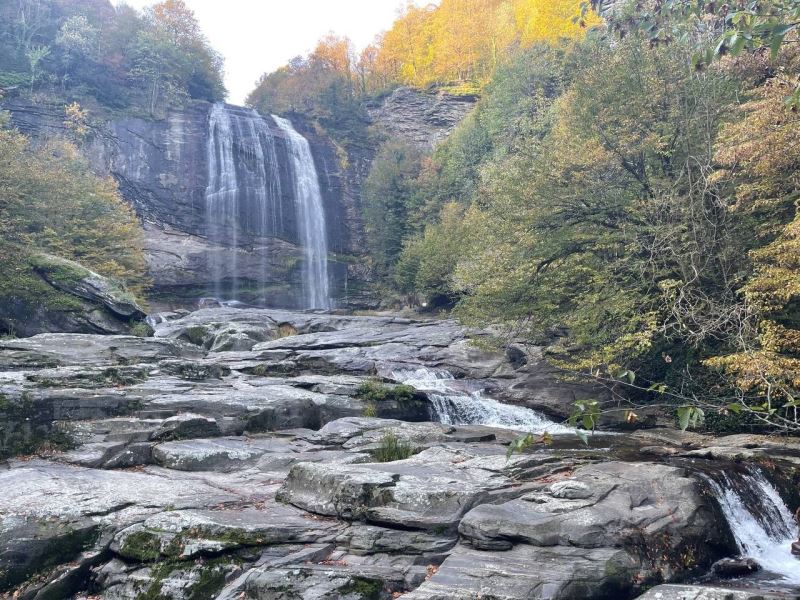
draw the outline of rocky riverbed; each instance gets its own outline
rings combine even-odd
[[[747,542],[731,523],[731,504],[718,501],[719,489],[745,497],[738,480],[775,491],[778,516],[760,515],[765,535],[791,535],[767,522],[783,519],[800,455],[800,445],[753,436],[709,437],[660,428],[590,438],[588,447],[559,423],[572,401],[594,390],[561,381],[542,363],[540,349],[514,345],[504,354],[481,349],[481,332],[468,331],[450,321],[418,321],[390,316],[362,317],[248,309],[219,308],[159,315],[154,320],[155,338],[54,334],[0,341],[0,411],[2,415],[0,479],[0,597],[31,599],[93,598],[106,600],[299,599],[629,599],[796,598],[798,582],[780,573],[723,585],[709,572],[718,559],[740,555]],[[554,433],[554,442],[506,458],[508,444],[523,431]],[[742,459],[765,466],[756,473],[739,464]],[[768,483],[774,469],[786,476]]]

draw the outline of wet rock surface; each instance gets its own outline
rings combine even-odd
[[[457,374],[448,386],[465,390],[545,386],[550,391],[566,385],[537,373],[529,383],[530,368],[507,354],[478,350],[468,339],[479,335],[451,322],[220,308],[160,315],[153,338],[52,334],[0,343],[0,391],[5,419],[2,431],[6,461],[0,464],[0,596],[17,598],[174,599],[425,599],[634,598],[661,581],[682,581],[708,571],[712,562],[737,553],[717,506],[688,465],[724,460],[717,448],[736,448],[790,461],[795,447],[756,437],[715,439],[663,430],[591,438],[588,447],[555,424],[537,420],[556,434],[553,442],[507,458],[507,446],[519,433],[495,423],[433,422],[447,417],[433,399],[442,389],[410,390],[402,384],[410,368]],[[681,590],[660,586],[645,598],[683,598]],[[464,396],[479,404],[483,395]]]

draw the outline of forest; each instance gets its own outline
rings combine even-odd
[[[617,3],[604,26],[592,7],[577,1],[444,1],[439,6],[408,7],[392,28],[356,58],[346,38],[326,37],[312,54],[264,77],[248,101],[262,110],[302,110],[336,133],[343,126],[339,111],[352,115],[364,98],[398,84],[480,94],[479,106],[449,139],[430,153],[390,138],[380,146],[363,190],[372,264],[387,292],[449,311],[470,324],[503,324],[505,340],[520,336],[547,341],[552,362],[573,373],[599,379],[613,392],[612,404],[630,401],[629,419],[636,420],[638,406],[677,405],[682,422],[696,424],[706,416],[712,428],[765,425],[796,431],[800,385],[798,292],[800,288],[797,201],[798,138],[796,30],[799,6],[795,2],[741,3],[737,8],[701,2]],[[581,405],[575,415],[589,418],[604,407]]]

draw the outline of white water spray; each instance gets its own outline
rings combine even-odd
[[[800,560],[791,554],[791,543],[797,539],[797,528],[790,511],[773,485],[759,471],[734,477],[725,472],[718,474],[718,480],[707,478],[727,519],[741,555],[756,560],[764,571],[775,575],[781,583],[800,586]]]
[[[438,421],[445,424],[458,425],[483,425],[518,430],[533,433],[561,433],[572,432],[570,428],[553,422],[537,412],[527,408],[505,404],[484,396],[482,391],[468,392],[455,389],[453,385],[455,379],[449,372],[442,370],[432,370],[424,367],[411,370],[399,370],[392,372],[392,378],[425,392],[431,401]]]
[[[252,109],[218,103],[213,106],[209,114],[209,132],[206,151],[208,174],[205,198],[206,236],[217,247],[209,255],[208,267],[215,297],[220,301],[238,300],[246,288],[251,288],[247,301],[252,301],[254,296],[251,265],[246,277],[240,271],[240,247],[268,243],[268,238],[295,239],[303,250],[302,292],[298,302],[305,308],[331,308],[328,277],[326,222],[319,181],[309,143],[293,126],[289,120],[274,116],[267,120]],[[261,281],[269,281],[269,257],[266,251],[261,251]],[[289,164],[285,167],[279,162],[284,146]],[[269,304],[265,286],[259,301]],[[293,209],[296,214],[296,228],[292,218],[284,218]]]
[[[331,307],[328,276],[327,253],[327,237],[324,211],[318,176],[308,141],[296,131],[289,120],[273,115],[273,119],[286,136],[294,174],[295,194],[295,201],[298,218],[300,240],[305,252],[305,261],[303,275],[304,300],[307,308],[317,308],[326,309]]]

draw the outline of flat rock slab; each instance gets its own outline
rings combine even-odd
[[[121,531],[115,537],[111,547],[119,555],[130,560],[147,561],[157,558],[186,559],[202,554],[216,554],[240,547],[263,546],[298,543],[303,544],[331,542],[346,529],[346,525],[338,520],[317,518],[294,508],[272,502],[261,508],[234,509],[222,511],[196,510],[160,513]]]
[[[42,461],[18,468],[0,471],[0,517],[18,516],[28,518],[65,520],[108,516],[115,512],[131,506],[143,509],[156,509],[168,506],[183,508],[211,505],[236,500],[237,496],[206,485],[198,480],[192,480],[189,486],[185,480],[148,473],[88,469],[51,463]]]
[[[448,557],[431,578],[415,590],[403,596],[403,600],[561,600],[627,598],[630,593],[630,582],[638,571],[638,563],[622,549],[596,549],[590,550],[560,546],[544,548],[520,545],[504,552],[488,552],[460,546]]]
[[[293,441],[285,438],[258,438],[226,437],[228,438],[197,439],[169,442],[159,444],[153,448],[153,457],[156,463],[167,468],[182,471],[211,471],[224,472],[243,468],[249,465],[254,465],[265,453],[296,453],[312,448],[311,444]]]
[[[98,366],[149,363],[172,358],[200,358],[205,353],[196,347],[174,340],[136,337],[132,336],[106,336],[83,334],[70,334],[48,333],[22,339],[0,341],[0,367],[17,368],[46,365],[55,366],[84,365]]]
[[[754,589],[750,590],[746,589],[728,588],[713,586],[679,585],[659,585],[649,590],[636,600],[796,600],[797,594]]]

